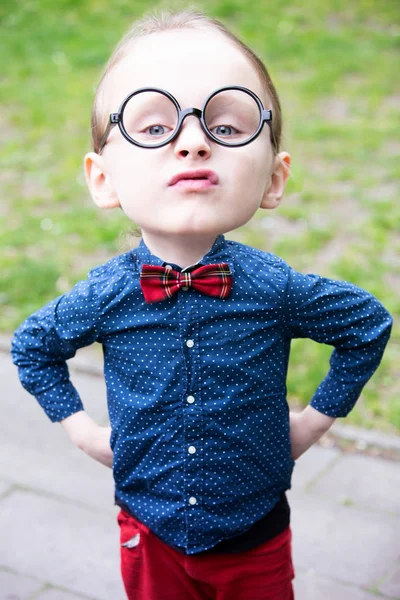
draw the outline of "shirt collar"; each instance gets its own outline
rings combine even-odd
[[[226,262],[228,263],[232,274],[234,271],[233,260],[226,240],[223,234],[219,234],[215,240],[211,248],[195,265],[203,265],[215,263]],[[162,266],[167,264],[171,264],[172,267],[181,270],[178,266],[172,263],[167,263],[157,256],[152,254],[142,238],[139,245],[133,252],[141,269],[144,264],[158,265]],[[190,270],[194,266],[192,265],[186,269]]]

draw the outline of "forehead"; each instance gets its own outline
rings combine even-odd
[[[259,75],[248,57],[227,38],[217,31],[191,28],[154,33],[138,39],[131,46],[126,56],[119,61],[111,71],[105,82],[104,97],[107,112],[115,111],[126,96],[135,89],[142,87],[159,87],[165,89],[174,95],[182,107],[189,106],[201,106],[206,96],[219,87],[231,85],[239,85],[252,89],[264,102],[266,94]]]

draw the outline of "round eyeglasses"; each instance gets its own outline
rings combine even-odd
[[[243,146],[254,140],[260,133],[265,122],[269,125],[272,145],[276,146],[271,123],[272,119],[272,111],[264,108],[259,98],[249,89],[238,86],[218,88],[207,97],[201,110],[197,108],[188,108],[181,110],[179,103],[169,92],[158,88],[141,88],[128,95],[121,104],[117,113],[110,113],[108,125],[100,142],[98,153],[104,148],[110,131],[117,123],[123,136],[131,143],[142,148],[157,148],[167,145],[178,136],[185,118],[191,115],[198,117],[207,136],[218,144],[229,147]]]

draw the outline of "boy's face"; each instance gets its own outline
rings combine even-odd
[[[288,174],[274,158],[269,127],[265,124],[260,135],[248,145],[232,148],[221,146],[206,136],[197,117],[190,116],[185,119],[179,135],[173,142],[161,148],[147,149],[134,146],[123,137],[118,127],[112,129],[101,156],[90,152],[85,158],[85,172],[95,202],[102,207],[120,206],[129,218],[141,228],[145,240],[159,236],[177,236],[202,238],[212,240],[219,234],[233,230],[249,221],[259,207],[273,208],[279,203]],[[136,41],[129,54],[112,69],[106,82],[103,105],[106,113],[116,112],[125,96],[141,87],[157,87],[167,90],[177,99],[182,109],[189,107],[201,108],[207,96],[219,87],[234,85],[247,87],[260,98],[266,109],[271,107],[258,75],[243,53],[220,34],[211,30],[182,29],[152,34]],[[218,175],[218,183],[204,189],[193,189],[187,186],[169,185],[171,178],[178,173],[197,169],[210,169]],[[290,166],[290,155],[281,152],[281,156]]]

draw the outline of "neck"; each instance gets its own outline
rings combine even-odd
[[[206,253],[210,250],[217,236],[215,235],[198,238],[195,236],[166,236],[162,237],[153,235],[143,231],[142,236],[145,243],[151,253],[168,263],[172,263],[184,268],[194,264],[201,260]]]

